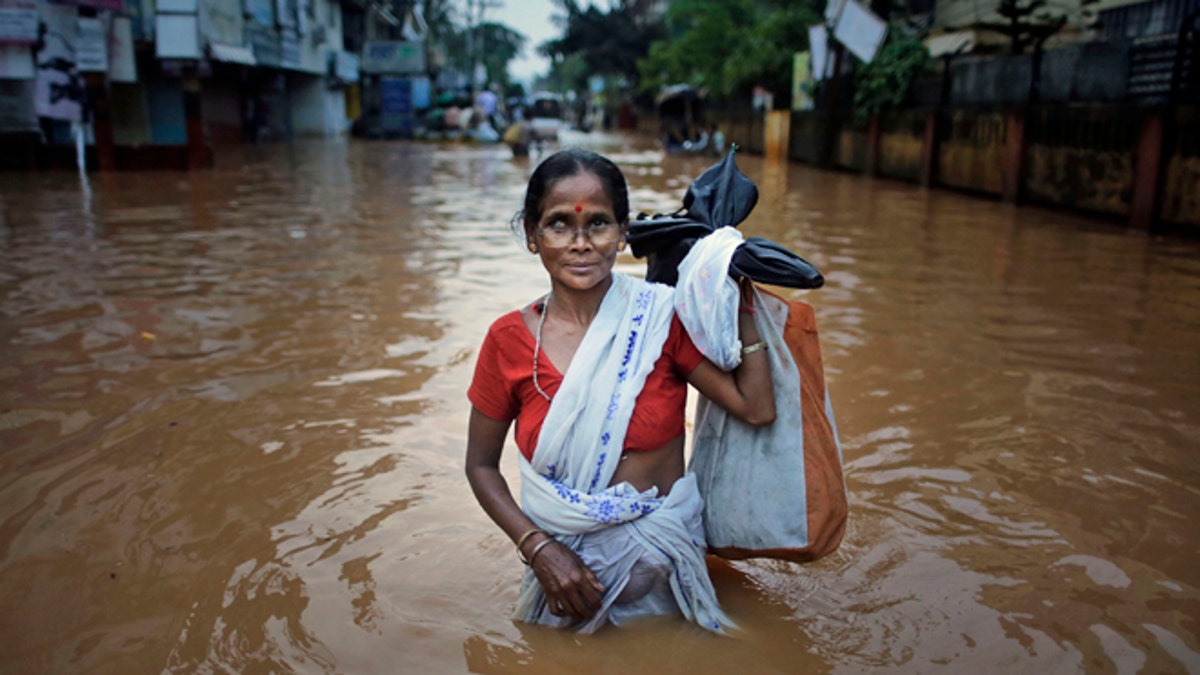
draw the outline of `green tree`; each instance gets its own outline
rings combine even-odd
[[[510,27],[496,22],[485,22],[475,25],[473,39],[479,62],[484,66],[489,81],[508,87],[510,80],[507,71],[508,64],[519,55],[528,40],[524,35]],[[460,72],[468,75],[474,71],[468,44],[468,27],[462,23],[466,18],[457,16],[452,5],[443,0],[432,5],[438,9],[432,18],[426,13],[426,21],[429,28],[429,40],[439,45],[446,56],[446,64]]]
[[[605,12],[592,3],[582,8],[577,0],[556,0],[559,12],[554,19],[563,32],[559,38],[545,42],[539,48],[540,52],[551,59],[553,79],[566,89],[581,90],[586,88],[588,77],[599,75],[609,79],[623,81],[635,87],[639,79],[638,61],[646,56],[652,43],[663,36],[662,25],[652,10],[654,3],[649,0],[615,0]]]
[[[777,105],[788,106],[791,87],[793,54],[808,47],[808,26],[822,21],[819,0],[677,0],[671,4],[666,16],[668,37],[652,45],[648,57],[639,63],[643,89],[656,90],[668,84],[685,83],[704,88],[718,96],[732,96],[746,94],[757,84],[774,91]]]
[[[860,64],[855,73],[854,82],[854,123],[862,127],[874,116],[900,107],[906,100],[916,79],[929,70],[931,61],[928,50],[920,40],[893,26],[888,33],[883,45],[870,64]]]
[[[509,81],[507,69],[509,63],[519,55],[527,40],[525,36],[509,27],[499,23],[487,22],[476,27],[476,40],[482,62],[486,70],[489,81],[507,85]]]

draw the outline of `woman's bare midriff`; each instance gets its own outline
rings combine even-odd
[[[625,451],[610,483],[614,485],[623,482],[628,482],[641,492],[653,486],[657,486],[661,497],[667,495],[674,484],[684,473],[684,435],[679,435],[658,449],[647,451]]]

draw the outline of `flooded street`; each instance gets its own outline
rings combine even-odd
[[[18,673],[867,672],[1200,673],[1200,239],[1148,237],[1077,216],[739,156],[739,166],[760,185],[760,203],[741,231],[771,238],[814,262],[828,280],[821,291],[783,291],[816,307],[829,386],[846,457],[852,520],[838,553],[805,566],[766,561],[720,565],[713,571],[721,601],[745,634],[726,640],[673,620],[585,637],[511,622],[522,567],[510,542],[477,505],[463,476],[468,384],[479,344],[491,320],[546,291],[546,273],[507,231],[532,166],[499,146],[342,141],[221,151],[214,171],[80,176],[70,173],[0,174],[0,596],[0,673]],[[643,139],[593,134],[568,139],[611,156],[627,172],[634,211],[674,211],[688,185],[712,160],[664,157]],[[503,463],[511,484],[518,483],[515,445]],[[641,275],[645,263],[626,256],[618,268]]]

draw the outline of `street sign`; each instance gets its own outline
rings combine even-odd
[[[887,34],[887,23],[856,0],[844,0],[844,5],[833,31],[834,37],[852,53],[865,63],[871,63]]]

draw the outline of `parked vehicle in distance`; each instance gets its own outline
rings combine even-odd
[[[534,94],[530,108],[529,118],[532,135],[535,140],[557,140],[559,132],[563,125],[562,116],[563,107],[561,95],[547,92],[541,92]]]

